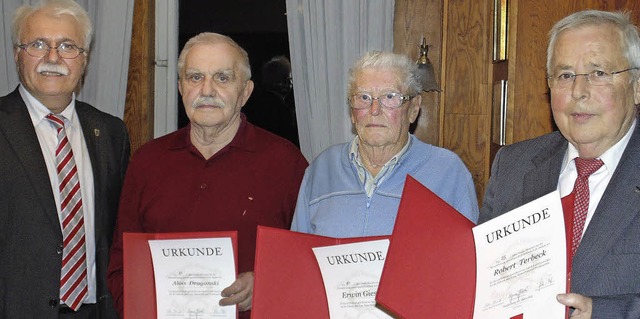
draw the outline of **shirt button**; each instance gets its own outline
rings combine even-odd
[[[49,300],[49,306],[52,307],[57,307],[58,305],[58,300],[57,298],[53,298]]]
[[[63,253],[63,246],[62,244],[60,245],[56,248],[56,251],[59,255]]]
[[[207,188],[207,184],[206,183],[202,183],[200,186],[201,189],[206,189]]]

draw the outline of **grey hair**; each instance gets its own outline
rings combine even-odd
[[[42,0],[34,6],[25,5],[21,6],[14,12],[12,24],[12,39],[14,47],[20,45],[20,38],[22,30],[27,19],[37,12],[46,12],[58,17],[62,15],[69,15],[75,19],[80,26],[83,39],[82,48],[88,51],[90,48],[93,31],[92,23],[86,10],[73,0]]]
[[[640,67],[640,38],[638,28],[630,21],[630,12],[611,12],[595,10],[586,10],[574,13],[558,21],[549,32],[549,41],[547,51],[547,73],[551,73],[551,61],[558,36],[563,32],[567,30],[579,28],[585,26],[596,26],[608,24],[616,27],[619,31],[623,48],[623,53],[631,67]],[[637,72],[633,72],[636,80],[638,76]]]
[[[214,44],[222,42],[228,44],[237,50],[242,60],[240,67],[240,71],[245,81],[251,80],[251,71],[249,59],[247,52],[229,37],[217,33],[207,32],[203,32],[189,39],[184,46],[179,56],[177,65],[179,78],[183,73],[187,55],[192,47],[199,44]]]
[[[418,77],[417,69],[417,65],[405,55],[390,52],[374,51],[369,51],[359,58],[349,70],[349,92],[354,92],[356,89],[356,75],[366,69],[385,70],[391,70],[396,71],[403,83],[408,95],[413,96],[420,94],[422,87]]]

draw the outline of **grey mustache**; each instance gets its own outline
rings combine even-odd
[[[58,73],[64,75],[68,75],[69,73],[69,69],[65,66],[58,64],[46,63],[42,63],[40,64],[39,64],[36,70],[39,73],[45,72]]]
[[[215,105],[220,107],[224,107],[225,106],[223,101],[217,98],[211,97],[198,97],[192,104],[193,107],[197,107],[203,105]]]

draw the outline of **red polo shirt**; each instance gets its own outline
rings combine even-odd
[[[117,308],[121,314],[123,306],[122,293],[122,232],[185,232],[238,230],[238,273],[252,271],[254,266],[257,225],[261,225],[289,229],[294,211],[299,187],[308,163],[297,148],[289,142],[251,124],[243,116],[240,128],[231,143],[207,160],[195,149],[190,140],[190,125],[175,132],[147,143],[131,159],[122,191],[116,230],[110,254],[108,281]]]

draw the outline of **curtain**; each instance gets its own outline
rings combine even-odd
[[[101,110],[123,119],[124,114],[133,14],[133,8],[134,0],[105,1],[93,0],[75,0],[88,11],[93,24],[94,34],[84,84],[78,96],[79,100],[89,103]],[[0,53],[0,95],[5,95],[14,90],[18,83],[18,77],[16,72],[11,39],[11,28],[12,16],[15,9],[24,4],[37,4],[38,0],[3,0],[0,6],[2,10],[0,28],[0,36],[3,40],[4,46]]]
[[[298,128],[302,153],[310,161],[326,148],[334,144],[347,142],[354,137],[347,101],[347,81],[349,68],[363,53],[372,50],[392,51],[393,47],[393,28],[394,0],[355,0],[351,1],[337,0],[286,0],[289,40]]]
[[[4,96],[14,90],[18,83],[18,78],[15,65],[11,35],[11,29],[12,17],[15,9],[24,4],[29,4],[30,0],[2,0],[0,3],[1,12],[0,17],[2,20],[0,24],[0,36],[2,39],[3,46],[0,51],[0,96]]]

